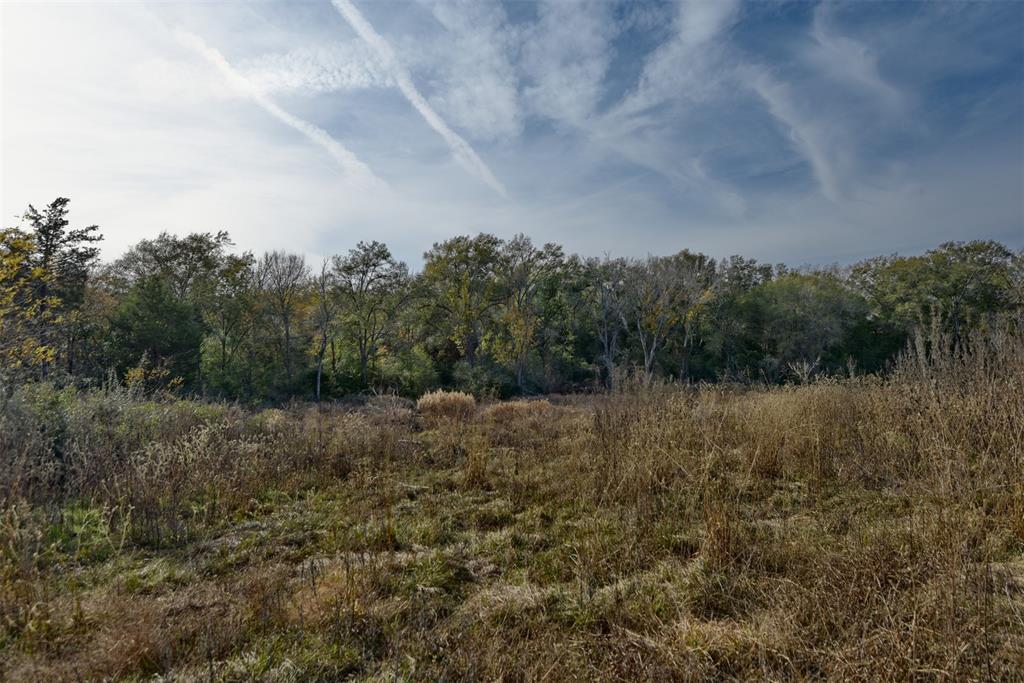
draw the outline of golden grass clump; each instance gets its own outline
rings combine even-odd
[[[421,396],[417,402],[417,409],[420,415],[429,426],[436,426],[446,422],[465,423],[472,419],[476,412],[476,399],[471,395],[463,392],[455,391],[436,390]]]

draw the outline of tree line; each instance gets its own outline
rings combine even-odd
[[[943,325],[954,339],[1002,317],[1018,315],[1024,304],[1024,254],[992,241],[949,242],[918,256],[880,256],[845,267],[791,269],[738,256],[718,260],[690,251],[638,259],[569,255],[557,244],[536,245],[523,234],[506,240],[487,234],[457,236],[431,246],[420,272],[414,273],[380,242],[360,242],[345,253],[312,265],[298,254],[237,252],[226,231],[143,239],[111,263],[99,262],[99,227],[71,228],[68,198],[57,198],[40,212],[30,205],[19,227],[0,230],[0,372],[8,383],[43,379],[87,385],[115,381],[143,387],[249,401],[333,398],[368,390],[418,394],[439,385],[499,396],[608,387],[630,375],[690,381],[768,382],[805,381],[816,373],[880,372],[905,345],[914,328],[922,323]]]

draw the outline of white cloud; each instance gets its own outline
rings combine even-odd
[[[408,71],[399,61],[390,45],[369,23],[358,9],[348,0],[333,0],[334,6],[363,40],[374,49],[388,70],[398,88],[431,127],[441,136],[451,149],[455,158],[465,169],[488,185],[505,198],[507,190],[467,142],[447,125],[437,114],[417,89]]]
[[[835,149],[836,143],[842,139],[842,134],[825,128],[818,119],[807,114],[794,100],[791,88],[762,71],[752,77],[751,86],[767,105],[770,112],[787,130],[792,141],[810,163],[823,195],[833,202],[838,202],[844,195],[837,167],[845,160],[841,152]]]
[[[688,0],[680,4],[679,25],[679,42],[692,49],[700,47],[716,37],[722,30],[735,20],[740,8],[739,0],[717,0],[713,2],[706,0]]]
[[[222,76],[211,71],[208,65],[191,59],[181,59],[177,55],[172,58],[164,56],[153,56],[145,58],[130,67],[129,72],[139,95],[157,105],[171,101],[196,105],[212,100],[226,100],[244,97],[243,94],[228,86]]]
[[[235,89],[249,97],[269,114],[284,124],[296,130],[329,153],[339,164],[349,178],[364,187],[381,187],[386,184],[376,176],[369,167],[322,128],[295,116],[284,110],[267,97],[263,92],[231,66],[219,51],[207,45],[197,36],[187,32],[179,31],[176,36],[182,44],[194,50],[218,69],[224,77]]]
[[[648,107],[675,96],[672,89],[679,79],[674,70],[685,51],[706,44],[734,15],[735,3],[692,3],[680,9],[672,37],[651,55],[643,71],[639,85],[625,99],[625,106],[617,106],[605,114],[597,111],[608,90],[608,70],[615,55],[614,42],[625,23],[616,20],[608,3],[561,2],[550,0],[539,5],[537,23],[524,32],[522,67],[528,83],[523,93],[534,115],[553,119],[584,135],[588,142],[667,179],[678,190],[683,190],[688,198],[702,204],[708,201],[731,216],[741,215],[747,206],[740,193],[711,178],[698,157],[689,154],[677,138],[668,143],[673,127],[679,127],[680,120],[667,125],[663,118],[649,117],[642,112]],[[709,12],[704,5],[715,5]]]
[[[877,55],[865,44],[846,36],[839,35],[831,24],[830,5],[826,3],[816,8],[810,34],[813,40],[812,46],[805,58],[808,64],[840,82],[855,87],[875,97],[884,110],[895,113],[905,106],[905,98],[901,92],[882,78],[879,72]]]
[[[702,91],[715,88],[716,80],[709,72],[712,67],[708,53],[712,53],[720,33],[736,20],[740,7],[738,0],[689,0],[679,3],[674,32],[671,38],[652,52],[647,59],[637,86],[615,107],[614,116],[621,121],[667,101],[687,97],[694,98]]]
[[[539,4],[539,20],[524,37],[522,65],[529,83],[525,89],[525,96],[536,114],[574,125],[581,125],[592,115],[603,94],[604,81],[612,56],[612,43],[616,31],[609,2],[561,2],[557,0],[547,0]]]
[[[433,41],[422,40],[416,44],[420,61],[430,59],[430,67],[436,75],[437,92],[428,99],[446,118],[472,138],[483,140],[511,139],[522,131],[523,121],[518,92],[518,77],[513,60],[519,45],[518,32],[507,24],[507,18],[501,4],[492,0],[426,0],[433,16],[444,29],[443,33]]]
[[[708,2],[624,8],[563,2],[538,7],[424,0],[425,6],[368,5],[377,46],[352,32],[327,3],[4,4],[2,140],[0,195],[5,225],[27,206],[69,195],[74,225],[100,224],[107,258],[160,231],[228,230],[242,249],[286,248],[316,258],[345,250],[361,239],[381,239],[414,265],[430,242],[481,229],[506,237],[525,229],[539,242],[558,241],[570,251],[642,255],[690,247],[721,256],[737,251],[770,261],[847,260],[895,249],[915,250],[949,239],[989,237],[1024,247],[1021,75],[1012,69],[1022,14],[1006,3],[965,5],[951,17],[934,4],[901,15],[861,5],[777,15],[770,8]],[[468,144],[479,141],[501,159],[501,178],[517,189],[512,200],[502,200],[486,182],[490,172]],[[367,191],[339,167],[359,169],[353,158],[387,180],[393,190]],[[179,26],[217,46],[217,55],[184,47],[174,37]],[[751,22],[772,14],[772,41]],[[400,93],[394,64],[407,79]],[[467,182],[466,169],[485,182]]]
[[[245,60],[237,65],[238,69],[258,90],[268,93],[312,94],[372,88],[389,87],[393,84],[386,70],[375,53],[363,43],[339,42],[335,44],[303,46],[285,52],[264,54]]]
[[[902,126],[908,115],[909,98],[880,76],[877,56],[867,44],[839,33],[831,14],[831,6],[823,4],[817,7],[809,31],[810,43],[796,52],[805,69],[787,79],[762,67],[746,67],[739,70],[748,85],[763,101],[771,114],[787,132],[795,147],[810,165],[823,196],[834,204],[865,190],[863,180],[865,162],[863,150],[865,142]]]
[[[712,177],[697,153],[671,133],[687,124],[687,111],[673,108],[668,115],[654,115],[650,111],[659,105],[706,98],[725,82],[732,80],[732,75],[717,63],[722,32],[736,20],[739,12],[739,0],[722,0],[715,2],[688,0],[678,5],[670,37],[647,56],[637,82],[616,105],[589,126],[593,136],[629,160],[662,176],[689,194],[709,199],[726,215],[737,217],[746,212],[747,202],[739,192]]]

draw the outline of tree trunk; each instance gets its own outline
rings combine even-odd
[[[369,352],[366,341],[361,340],[359,345],[360,363],[360,379],[361,385],[364,389],[368,387],[368,379],[367,374]]]
[[[656,342],[652,340],[649,349],[646,343],[642,342],[644,357],[645,375],[646,381],[649,385],[653,377],[653,366],[657,347]]]
[[[477,360],[476,353],[477,342],[474,334],[471,333],[465,337],[465,356],[467,361],[471,367],[475,368]]]
[[[327,344],[327,339],[326,335],[323,335],[318,353],[317,360],[316,391],[316,401],[319,403],[321,399],[321,382],[323,365]]]
[[[290,322],[287,315],[284,318],[284,335],[285,339],[284,352],[287,378],[290,382],[293,376],[292,367],[292,362],[290,350]]]
[[[615,358],[617,350],[617,340],[606,333],[601,335],[602,345],[604,352],[600,359],[605,369],[605,381],[606,387],[611,391],[614,387],[614,380]]]
[[[69,376],[73,376],[74,372],[74,334],[72,333],[68,335],[67,344],[67,371]]]

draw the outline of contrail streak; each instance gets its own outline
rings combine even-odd
[[[383,188],[387,187],[386,183],[375,175],[372,170],[353,153],[338,142],[325,130],[284,110],[268,98],[244,76],[234,69],[220,52],[207,44],[197,35],[184,31],[177,31],[176,36],[182,44],[193,49],[217,68],[232,86],[249,97],[264,110],[282,123],[294,129],[325,150],[339,163],[346,175],[354,180],[367,186]]]
[[[350,0],[333,0],[333,4],[337,10],[363,40],[376,51],[400,90],[403,94],[431,127],[441,136],[451,149],[456,160],[471,174],[481,179],[501,195],[507,197],[506,189],[466,141],[448,126],[432,108],[415,86],[407,69],[400,63],[390,45],[372,26]]]

